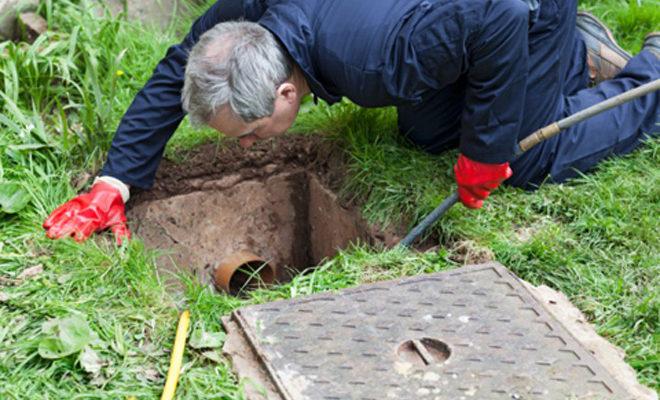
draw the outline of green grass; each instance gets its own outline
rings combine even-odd
[[[175,298],[165,293],[154,265],[155,254],[143,248],[139,240],[117,249],[107,233],[81,245],[68,241],[46,240],[39,225],[52,209],[69,198],[86,183],[78,180],[83,173],[98,171],[120,117],[169,45],[178,40],[176,25],[165,34],[111,17],[95,18],[87,7],[79,7],[65,0],[43,2],[40,12],[49,19],[50,32],[33,44],[0,44],[0,108],[0,180],[20,183],[32,202],[18,214],[0,214],[0,398],[157,398],[162,387],[179,309],[191,309],[193,332],[221,332],[219,317],[242,305],[344,288],[366,282],[442,270],[460,265],[460,243],[491,251],[496,259],[533,284],[546,284],[562,291],[591,319],[599,333],[626,350],[627,358],[644,384],[660,389],[659,255],[660,143],[656,139],[629,156],[603,163],[596,172],[562,185],[548,185],[533,193],[507,188],[500,190],[477,213],[457,206],[433,228],[445,246],[434,252],[422,254],[357,247],[342,252],[318,269],[278,288],[253,292],[246,300],[220,295],[189,281],[184,295]],[[323,132],[344,147],[350,160],[350,177],[342,193],[362,200],[366,217],[381,223],[419,220],[453,189],[451,167],[455,152],[432,158],[409,147],[397,137],[394,110],[363,110],[345,102],[331,107],[314,107],[299,118],[297,132]],[[178,392],[179,398],[241,398],[240,386],[217,350],[188,348]],[[610,0],[582,4],[606,21],[627,49],[637,52],[646,31],[660,30],[659,2],[628,3]],[[51,338],[45,322],[73,316],[82,317],[81,330],[93,332],[95,339],[83,342],[97,357],[99,373],[81,352],[55,359],[42,358],[39,351]],[[168,146],[167,155],[177,158],[183,150],[217,138],[213,131],[195,132],[184,123]],[[41,264],[43,271],[33,278],[18,279],[22,271]]]

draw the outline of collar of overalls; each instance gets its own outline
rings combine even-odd
[[[318,104],[318,97],[331,105],[339,101],[342,97],[330,93],[319,80],[311,55],[313,51],[314,39],[304,12],[295,5],[288,3],[281,3],[268,8],[258,22],[262,26],[274,34],[293,60],[300,68],[306,79],[314,98],[314,102]]]

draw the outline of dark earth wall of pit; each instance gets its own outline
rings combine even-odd
[[[360,241],[370,243],[374,242],[365,223],[356,210],[341,207],[335,194],[323,186],[315,174],[302,170],[297,170],[272,176],[261,180],[250,180],[241,182],[228,189],[199,191],[141,203],[130,210],[128,217],[134,233],[144,241],[147,247],[163,251],[156,261],[160,271],[171,276],[165,280],[172,280],[171,272],[188,271],[198,276],[202,283],[209,283],[211,270],[224,257],[238,251],[247,250],[262,257],[278,269],[277,277],[278,281],[286,281],[296,272],[315,265],[325,258],[333,256],[339,248],[344,248],[351,242]],[[205,186],[211,188],[217,185],[210,181]]]

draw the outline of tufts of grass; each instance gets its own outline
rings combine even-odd
[[[175,26],[163,34],[106,14],[97,17],[90,1],[43,1],[40,12],[48,19],[50,30],[33,44],[4,42],[0,46],[0,97],[0,180],[18,181],[30,196],[30,205],[17,214],[0,214],[0,395],[4,399],[33,398],[96,398],[157,397],[162,387],[169,362],[168,353],[176,324],[178,306],[185,306],[185,300],[167,295],[153,265],[154,256],[137,241],[118,249],[107,234],[81,245],[68,240],[54,242],[46,239],[40,227],[42,221],[56,206],[72,197],[77,189],[69,183],[79,172],[98,168],[120,117],[168,46],[176,40]],[[240,398],[240,392],[225,363],[212,362],[199,351],[190,349],[180,393],[182,398]],[[80,317],[97,339],[87,347],[97,355],[97,372],[81,351],[56,359],[44,359],[38,351],[46,338],[48,324],[72,316]],[[34,276],[22,277],[26,271],[37,271]],[[198,323],[199,330],[212,329]]]
[[[660,3],[656,0],[607,0],[603,1],[599,0],[587,0],[580,2],[579,7],[581,10],[588,11],[598,16],[610,29],[613,33],[619,44],[633,54],[638,53],[641,48],[644,36],[649,33],[660,30]]]
[[[156,398],[162,389],[179,310],[188,307],[192,313],[191,337],[199,332],[221,338],[220,318],[240,306],[346,288],[361,283],[445,270],[465,261],[460,242],[489,254],[528,281],[562,290],[591,319],[599,333],[626,350],[628,359],[644,383],[660,389],[658,275],[660,239],[657,212],[660,186],[659,155],[660,144],[656,138],[629,156],[603,163],[595,172],[563,185],[547,185],[532,194],[510,188],[499,190],[479,212],[457,206],[432,229],[444,246],[424,254],[358,245],[339,254],[287,284],[267,290],[258,290],[241,299],[220,295],[184,276],[185,291],[178,295],[168,295],[154,265],[155,254],[145,249],[138,239],[119,249],[113,245],[111,235],[105,233],[81,245],[70,241],[46,240],[39,225],[50,211],[73,196],[79,187],[70,183],[79,173],[98,169],[119,119],[168,46],[181,39],[181,27],[191,22],[185,18],[164,33],[127,22],[122,16],[95,16],[90,0],[43,0],[40,11],[48,20],[51,31],[33,44],[1,43],[0,53],[0,181],[18,182],[29,194],[31,203],[17,214],[0,214],[0,398]],[[345,195],[359,198],[369,219],[382,224],[413,224],[453,190],[452,166],[456,153],[435,157],[422,154],[396,135],[396,115],[393,109],[363,110],[345,101],[332,107],[312,107],[299,117],[296,132],[321,132],[342,145],[351,163]],[[215,345],[210,348],[188,346],[177,397],[242,399],[241,387]],[[606,21],[627,49],[636,52],[646,32],[660,28],[657,2],[589,1],[580,4]],[[48,337],[48,325],[74,315],[95,338],[85,345],[97,358],[85,356],[84,350],[54,360],[42,357],[38,351]],[[218,138],[212,131],[194,132],[185,122],[168,146],[167,155],[179,158],[187,149]]]

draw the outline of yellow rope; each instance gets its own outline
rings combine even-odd
[[[173,400],[180,373],[187,335],[188,330],[190,323],[190,314],[188,309],[181,314],[178,324],[174,345],[172,351],[169,369],[164,389],[160,400]]]

